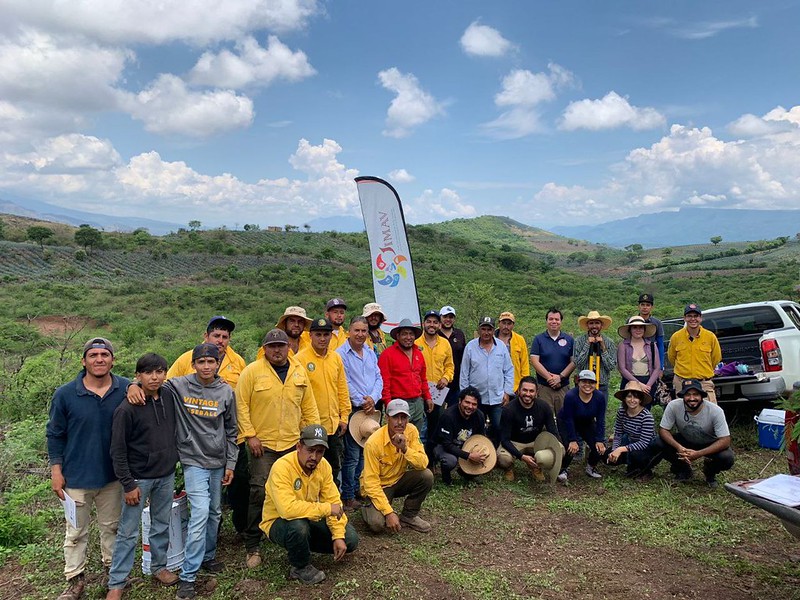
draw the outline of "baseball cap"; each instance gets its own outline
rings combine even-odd
[[[192,362],[200,358],[209,357],[213,358],[218,361],[220,360],[219,348],[214,344],[206,343],[195,346],[192,353]]]
[[[441,315],[439,311],[435,310],[429,310],[424,314],[423,321],[432,316],[437,318],[439,320],[441,319]]]
[[[314,332],[314,331],[329,332],[333,332],[333,327],[331,323],[328,319],[323,318],[313,319],[309,331]]]
[[[97,348],[101,349],[105,349],[109,351],[113,357],[114,351],[112,343],[108,339],[100,337],[96,337],[92,338],[85,343],[83,347],[83,355],[84,357],[89,350]]]
[[[508,311],[506,311],[501,313],[499,317],[499,321],[505,320],[509,320],[513,323],[515,323],[515,318],[514,314]]]
[[[684,310],[684,315],[685,315],[691,312],[695,312],[699,314],[702,314],[702,310],[701,310],[700,306],[694,303],[689,303],[691,304],[687,304]]]
[[[451,315],[455,316],[456,315],[456,311],[453,307],[449,305],[446,305],[441,308],[439,312],[441,316],[447,315]]]
[[[287,344],[288,346],[289,341],[288,336],[284,330],[276,328],[274,328],[267,333],[263,339],[262,346],[273,344]]]
[[[235,324],[231,320],[224,316],[220,315],[211,318],[208,323],[207,328],[207,333],[209,333],[215,329],[222,329],[232,333],[235,328]]]
[[[326,311],[332,308],[339,307],[345,309],[347,308],[346,304],[344,300],[340,298],[333,298],[327,302],[325,307]]]
[[[300,433],[300,441],[305,445],[309,447],[322,446],[329,448],[327,432],[320,424],[312,424],[303,428]]]
[[[654,299],[653,295],[646,293],[644,293],[640,295],[638,299],[638,303],[647,303],[654,304]]]
[[[493,318],[489,316],[484,316],[479,319],[478,326],[479,329],[482,326],[491,326],[493,329],[495,326],[495,322]]]
[[[389,416],[395,416],[402,413],[410,417],[410,412],[408,403],[402,399],[393,399],[388,403],[386,410],[386,414]]]
[[[704,399],[708,396],[707,392],[703,390],[702,385],[700,381],[696,379],[688,379],[684,381],[683,386],[679,392],[677,392],[677,396],[682,397],[688,390],[693,389],[699,392]]]
[[[597,380],[595,373],[592,371],[587,369],[583,369],[578,374],[578,380],[586,380],[596,382]]]

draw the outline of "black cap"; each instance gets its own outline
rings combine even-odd
[[[704,399],[708,396],[707,392],[703,390],[702,385],[700,381],[696,379],[688,379],[684,381],[683,386],[679,392],[677,392],[677,396],[682,397],[688,390],[693,389],[699,392]]]
[[[423,318],[423,321],[432,316],[437,318],[437,320],[441,321],[441,315],[439,311],[435,310],[428,310],[425,314]]]
[[[333,327],[331,323],[328,319],[324,318],[319,318],[315,319],[311,322],[309,331],[312,332],[316,331],[327,332],[333,332]]]
[[[208,323],[207,328],[207,333],[209,333],[215,329],[222,329],[232,333],[235,328],[235,324],[231,320],[224,316],[220,315],[211,318]]]
[[[482,326],[490,326],[495,329],[495,322],[493,318],[489,316],[484,316],[479,319],[478,326],[479,329]]]
[[[640,295],[638,299],[638,303],[645,303],[654,304],[654,298],[652,294],[644,293]]]
[[[340,298],[333,298],[327,302],[325,307],[326,311],[336,307],[340,307],[344,309],[348,308],[344,300]]]
[[[303,428],[300,433],[300,441],[305,445],[309,447],[320,446],[329,447],[327,434],[324,428],[319,424],[312,424]]]
[[[699,305],[695,303],[689,303],[691,304],[687,304],[684,310],[684,315],[691,313],[691,312],[695,312],[702,315],[702,311]]]
[[[192,356],[192,362],[200,358],[209,357],[213,358],[218,361],[220,360],[219,348],[214,344],[205,343],[198,345],[193,349]]]
[[[100,337],[92,338],[85,343],[83,347],[83,356],[85,357],[86,353],[90,350],[95,348],[108,350],[108,351],[113,357],[114,353],[114,349],[112,343],[108,339]]]

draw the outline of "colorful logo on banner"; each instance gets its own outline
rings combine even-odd
[[[396,255],[394,249],[390,247],[380,248],[380,253],[377,255],[373,272],[377,282],[382,286],[397,287],[401,277],[404,279],[408,276],[406,268],[402,263],[407,262],[408,258],[402,255]]]

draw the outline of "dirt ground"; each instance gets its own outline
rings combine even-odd
[[[31,317],[30,323],[37,328],[40,333],[45,336],[58,335],[69,335],[75,332],[79,332],[87,328],[91,329],[96,327],[96,322],[91,319],[80,316],[48,315]]]

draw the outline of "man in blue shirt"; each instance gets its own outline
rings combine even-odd
[[[547,330],[534,338],[531,347],[531,363],[535,370],[538,386],[538,397],[548,403],[553,410],[555,415],[563,408],[564,397],[569,387],[569,377],[576,367],[572,359],[574,339],[561,331],[561,324],[564,316],[558,308],[550,308],[546,315]]]
[[[380,400],[383,388],[383,382],[375,351],[365,343],[368,336],[368,322],[364,316],[355,316],[350,320],[348,340],[336,350],[341,357],[344,365],[352,409],[350,419],[356,411],[362,410],[370,415],[376,410],[375,406]],[[345,434],[342,468],[341,498],[346,510],[351,510],[361,507],[355,497],[363,465],[363,448],[355,441],[348,428]]]
[[[460,384],[463,389],[471,386],[477,389],[481,397],[480,410],[488,416],[491,425],[489,436],[496,447],[499,443],[501,414],[503,406],[507,404],[514,391],[514,369],[507,347],[494,336],[495,327],[494,318],[486,316],[480,318],[478,326],[479,337],[470,341],[466,345],[461,365],[460,376]]]
[[[73,381],[58,388],[53,396],[46,432],[49,460],[51,468],[51,486],[55,494],[63,501],[66,494],[76,502],[76,526],[67,521],[64,546],[65,572],[69,587],[59,596],[59,600],[77,600],[83,594],[91,507],[95,505],[100,536],[102,561],[107,569],[111,564],[112,555],[122,503],[122,488],[114,472],[110,451],[113,414],[124,398],[129,381],[111,373],[114,361],[114,347],[106,338],[95,337],[84,343],[82,363],[83,369]]]

